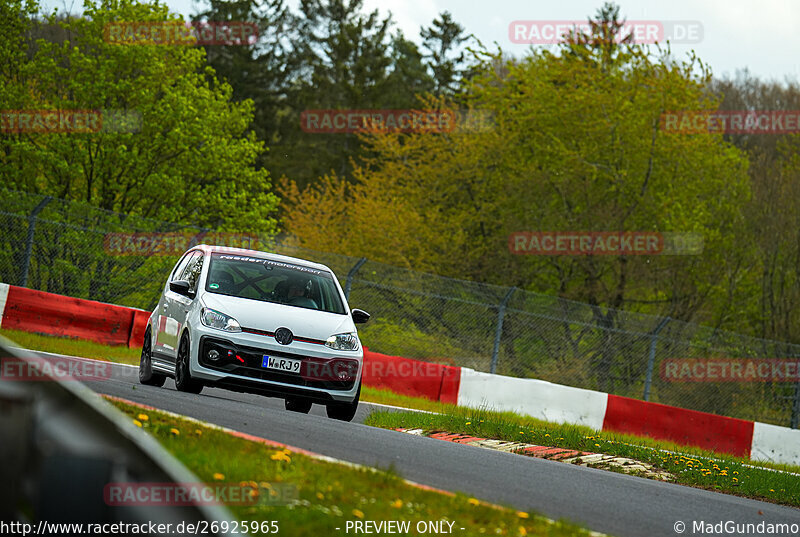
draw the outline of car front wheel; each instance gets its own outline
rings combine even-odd
[[[359,383],[359,388],[353,401],[348,403],[330,403],[326,405],[326,413],[329,418],[345,421],[352,421],[357,410],[360,397],[361,385]]]
[[[150,328],[148,327],[144,336],[144,340],[141,354],[138,374],[140,384],[159,387],[163,385],[166,379],[164,375],[153,373],[152,368],[152,345]]]
[[[188,336],[185,333],[181,340],[176,361],[175,374],[175,383],[177,391],[199,394],[203,388],[202,382],[191,378],[189,359],[190,348]]]

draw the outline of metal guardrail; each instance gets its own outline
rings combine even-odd
[[[0,375],[0,520],[37,524],[40,520],[52,523],[112,523],[116,522],[165,524],[226,522],[229,529],[234,519],[226,507],[217,505],[159,506],[108,506],[104,499],[104,487],[110,483],[200,483],[198,479],[154,439],[139,429],[126,417],[80,383],[62,381],[51,377],[30,381],[13,381]],[[32,355],[11,347],[7,339],[0,337],[0,363],[6,359],[31,361]]]

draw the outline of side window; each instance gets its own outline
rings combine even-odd
[[[180,279],[186,280],[189,282],[191,292],[196,292],[202,269],[204,256],[202,252],[195,252],[194,254],[186,266]]]
[[[170,278],[170,281],[180,280],[186,266],[189,261],[197,252],[190,252],[186,253],[176,266]]]

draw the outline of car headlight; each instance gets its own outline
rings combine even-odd
[[[213,309],[202,307],[200,318],[203,325],[212,328],[229,332],[241,332],[241,327],[237,320]]]
[[[327,339],[325,346],[326,346],[335,350],[348,351],[354,351],[358,349],[358,339],[356,333],[343,333],[339,334],[333,335]]]

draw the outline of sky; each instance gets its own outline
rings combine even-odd
[[[687,44],[672,43],[672,54],[677,59],[685,58],[693,49],[701,60],[710,65],[715,76],[734,77],[737,71],[747,68],[752,74],[765,80],[784,81],[788,79],[800,83],[800,0],[650,0],[617,0],[622,16],[629,21],[663,21],[667,27],[677,21],[687,21],[700,29],[702,36]],[[524,55],[530,45],[513,43],[509,36],[509,26],[514,21],[566,21],[585,20],[601,7],[603,0],[564,0],[558,2],[535,0],[364,0],[365,8],[370,11],[376,9],[383,14],[392,13],[396,28],[402,30],[406,37],[420,43],[419,31],[422,26],[428,26],[443,11],[449,11],[455,20],[493,51],[498,46],[505,52],[518,56]],[[196,0],[165,0],[170,9],[187,17],[204,5]],[[76,12],[81,0],[41,0],[44,6],[64,8],[64,2],[74,2],[72,12]],[[298,0],[287,0],[287,5],[296,6]],[[688,23],[682,23],[681,28],[689,28]],[[536,47],[553,47],[553,45],[536,45]]]

